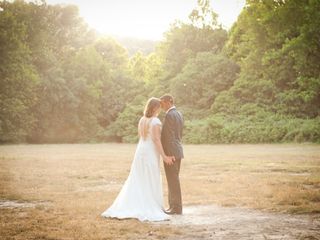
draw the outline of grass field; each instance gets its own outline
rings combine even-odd
[[[54,144],[50,145],[0,145],[0,204],[0,233],[1,239],[162,239],[180,237],[186,232],[191,230],[187,227],[142,223],[136,220],[117,220],[100,218],[100,214],[112,203],[128,174],[136,146],[128,144]],[[227,207],[241,206],[270,212],[305,213],[309,214],[320,213],[320,146],[313,144],[261,144],[257,145],[185,145],[185,157],[181,167],[181,178],[184,206],[216,204]],[[20,204],[20,207],[7,207],[8,203]],[[163,174],[164,189],[166,194],[166,182]]]

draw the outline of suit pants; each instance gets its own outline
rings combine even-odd
[[[166,175],[166,177],[168,185],[168,194],[169,208],[179,211],[182,211],[182,202],[181,191],[179,175],[180,169],[181,159],[175,159],[174,163],[172,165],[168,165],[164,162],[164,167]]]

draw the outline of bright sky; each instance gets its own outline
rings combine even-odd
[[[185,21],[188,19],[188,16],[197,4],[197,0],[89,0],[46,0],[50,4],[63,3],[79,5],[80,14],[88,24],[99,32],[103,34],[113,35],[123,37],[132,37],[144,39],[161,40],[164,32],[168,30],[171,24],[177,19]],[[245,3],[245,0],[211,0],[211,6],[219,16],[219,21],[227,30],[235,22]]]

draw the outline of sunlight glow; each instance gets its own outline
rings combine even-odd
[[[79,5],[80,14],[90,26],[95,28],[99,33],[124,37],[132,37],[146,39],[158,40],[162,39],[163,33],[169,29],[170,25],[177,19],[186,21],[191,11],[196,6],[197,0],[113,0],[93,0],[89,1],[81,0],[46,0],[50,4],[62,3]],[[245,3],[245,0],[211,0],[211,7],[219,14],[219,21],[227,30],[236,20]]]

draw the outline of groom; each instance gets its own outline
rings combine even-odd
[[[169,209],[165,211],[168,214],[182,214],[182,203],[180,183],[179,176],[181,159],[184,158],[182,145],[181,143],[183,124],[183,118],[182,114],[178,111],[174,105],[174,101],[172,95],[167,94],[160,97],[161,103],[161,107],[166,113],[165,118],[163,124],[161,136],[161,141],[164,151],[167,156],[174,156],[175,160],[172,165],[164,164],[165,171],[168,185],[168,191]]]

